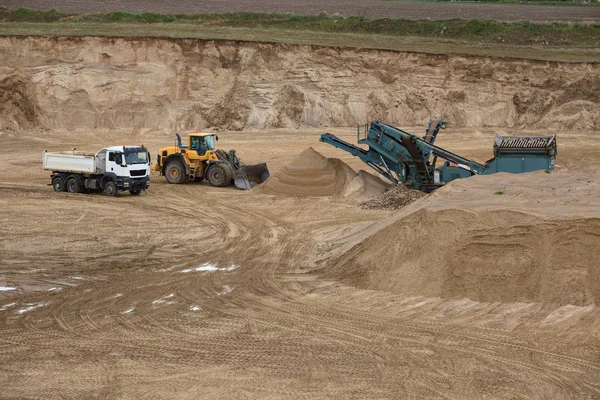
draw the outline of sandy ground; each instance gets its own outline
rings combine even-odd
[[[316,15],[324,11],[333,14],[348,16],[358,15],[379,18],[434,19],[471,19],[475,18],[505,21],[520,21],[524,20],[546,22],[564,21],[591,22],[600,20],[600,10],[596,7],[578,7],[544,6],[513,4],[464,4],[416,2],[336,0],[288,0],[284,2],[273,0],[238,0],[225,2],[217,0],[166,2],[155,0],[147,0],[142,3],[135,0],[111,0],[100,2],[64,0],[1,0],[0,5],[12,8],[21,7],[28,7],[41,10],[57,9],[64,12],[101,12],[122,11],[137,12],[186,13],[260,12],[275,13],[291,13],[309,15]]]
[[[560,194],[513,195],[524,182],[514,183],[509,175],[495,178],[507,194],[502,200],[485,191],[482,182],[468,180],[410,205],[425,218],[418,220],[410,209],[392,211],[364,210],[340,198],[279,195],[215,188],[205,184],[167,185],[161,176],[153,176],[151,189],[139,197],[61,194],[52,192],[40,161],[42,150],[95,150],[105,145],[145,143],[155,155],[157,148],[170,144],[172,137],[152,135],[131,136],[104,132],[84,133],[0,133],[0,223],[0,287],[13,289],[0,291],[0,384],[3,398],[414,398],[548,398],[575,399],[600,397],[600,315],[593,300],[578,305],[522,299],[515,301],[475,301],[477,293],[457,290],[438,296],[400,292],[392,288],[377,288],[363,280],[351,285],[336,262],[362,244],[361,255],[382,263],[390,257],[385,245],[396,246],[397,236],[376,236],[399,223],[423,236],[423,225],[432,222],[433,213],[452,208],[464,213],[514,209],[557,224],[570,218],[592,220],[599,200],[588,195],[598,188],[597,169],[600,158],[600,137],[593,132],[560,132],[557,183],[566,187]],[[283,173],[289,162],[310,146],[326,157],[338,157],[357,170],[363,164],[320,142],[316,130],[220,133],[220,147],[237,149],[244,162],[267,161],[273,174]],[[491,156],[493,130],[447,130],[438,142],[455,152],[484,161]],[[353,141],[353,129],[335,129],[331,132]],[[436,241],[427,237],[423,252],[437,252]],[[576,179],[588,176],[592,189],[585,189]],[[583,187],[576,195],[567,193],[570,188]],[[568,202],[577,203],[570,216]],[[371,249],[363,245],[378,238]],[[521,134],[548,132],[504,131]],[[515,251],[505,242],[506,254]]]

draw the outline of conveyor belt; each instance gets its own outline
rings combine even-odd
[[[355,154],[360,153],[366,155],[368,151],[359,147],[340,139],[334,135],[330,134],[331,133],[327,133],[322,135],[320,140],[324,142],[328,142],[332,144],[336,144],[338,148],[344,148],[348,151]]]

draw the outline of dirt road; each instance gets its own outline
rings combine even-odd
[[[0,5],[11,8],[26,7],[42,10],[54,8],[60,11],[80,13],[85,12],[108,12],[113,11],[169,13],[174,14],[245,12],[290,13],[309,15],[316,15],[324,11],[330,14],[339,14],[345,16],[363,16],[377,18],[433,19],[492,19],[502,21],[521,21],[525,20],[544,22],[570,21],[577,22],[591,22],[600,20],[600,7],[578,7],[544,6],[513,4],[440,3],[416,2],[338,0],[334,1],[312,0],[289,0],[284,2],[273,0],[240,0],[224,2],[219,0],[197,1],[162,2],[154,0],[141,2],[134,0],[112,0],[100,2],[94,2],[44,0],[1,0]]]
[[[0,198],[2,231],[0,235],[0,330],[0,382],[3,398],[61,397],[98,398],[508,398],[597,398],[600,394],[599,312],[595,306],[558,306],[536,302],[478,302],[459,297],[446,299],[355,288],[322,276],[323,258],[347,236],[390,215],[390,211],[362,210],[353,205],[325,197],[316,198],[276,196],[209,187],[205,184],[168,186],[161,177],[153,176],[151,189],[139,197],[108,198],[101,195],[74,195],[53,193],[40,166],[41,151],[77,147],[85,151],[116,143],[145,143],[153,152],[173,138],[148,135],[135,137],[104,133],[74,134],[16,134],[0,133]],[[274,174],[310,145],[326,156],[340,157],[357,170],[362,164],[317,141],[317,131],[260,131],[220,134],[222,148],[234,147],[246,162],[266,160]],[[600,139],[577,133],[563,134],[558,162],[564,171],[598,166]],[[485,160],[491,153],[491,129],[472,133],[447,130],[439,143],[465,155]],[[352,141],[351,129],[333,131]]]

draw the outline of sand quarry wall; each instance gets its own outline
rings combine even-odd
[[[457,127],[547,127],[577,129],[600,129],[600,64],[576,64],[476,57],[449,56],[370,50],[347,49],[300,45],[250,43],[182,39],[1,37],[0,45],[0,129],[28,129],[34,127],[72,131],[102,129],[137,130],[160,130],[191,129],[196,127],[234,130],[258,128],[348,126],[377,119],[400,125],[422,125],[431,117],[444,117]]]

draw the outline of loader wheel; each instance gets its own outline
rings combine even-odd
[[[229,186],[232,179],[232,174],[231,170],[228,165],[222,163],[218,163],[211,166],[208,171],[207,177],[211,185],[217,187],[222,187]]]
[[[80,185],[78,181],[75,177],[71,177],[67,180],[66,185],[66,190],[70,193],[80,193],[81,191]]]
[[[57,176],[53,178],[52,182],[53,190],[56,192],[63,192],[66,190],[65,183],[63,178],[59,176]]]
[[[117,188],[115,183],[111,181],[107,182],[106,182],[104,186],[104,191],[105,195],[112,197],[116,196],[118,192]]]
[[[182,184],[186,182],[185,169],[181,162],[177,160],[172,160],[166,165],[164,174],[166,179],[168,183],[173,184]]]

